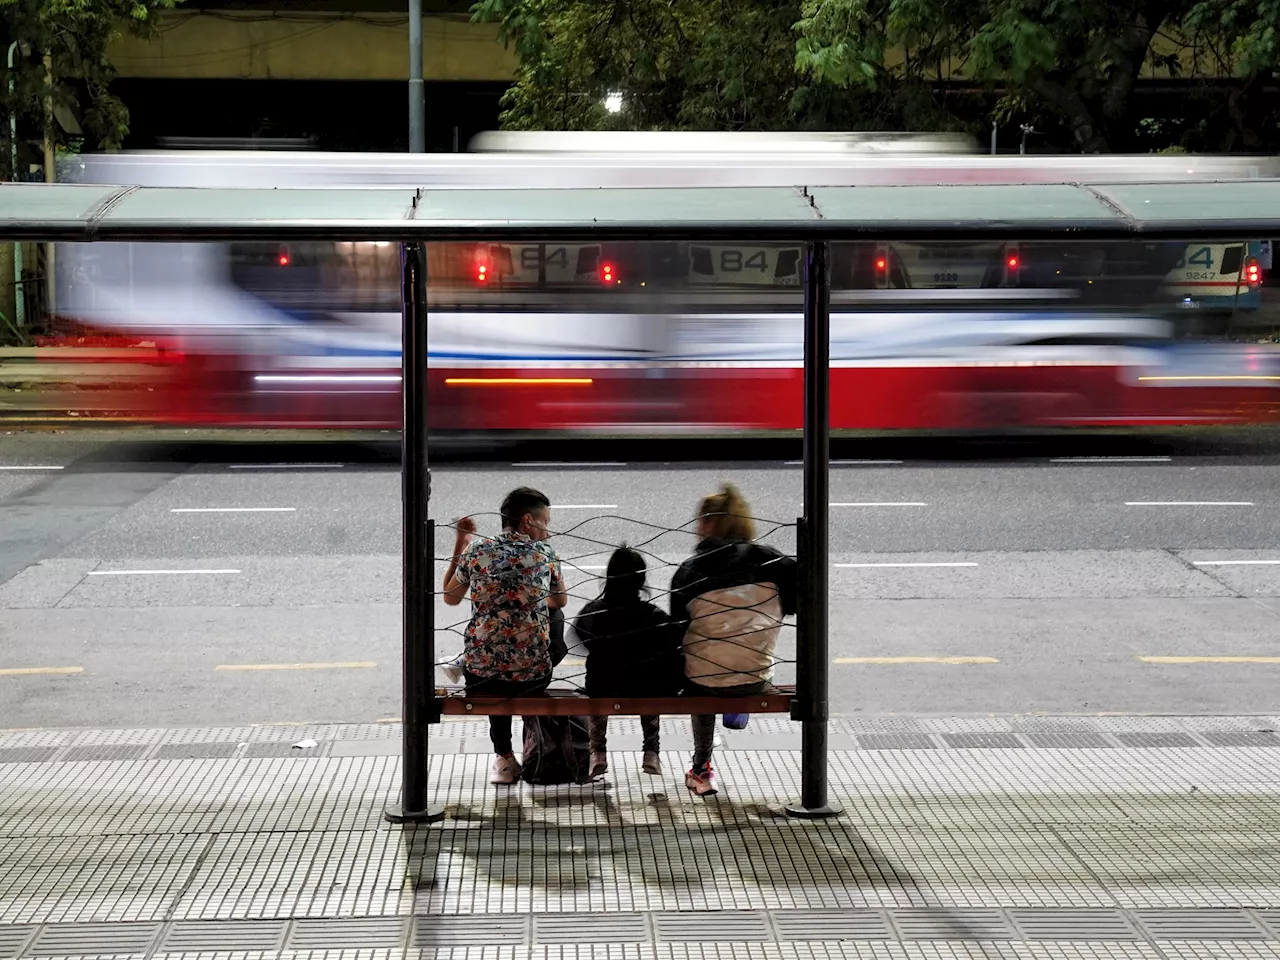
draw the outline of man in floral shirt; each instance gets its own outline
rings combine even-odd
[[[459,605],[470,589],[473,613],[465,633],[465,680],[468,690],[490,695],[517,696],[544,691],[551,680],[550,609],[563,607],[568,600],[557,554],[545,541],[549,538],[550,502],[542,492],[523,486],[509,493],[501,505],[502,532],[497,537],[472,540],[477,526],[469,517],[458,522],[454,553],[444,581],[444,603]],[[518,781],[522,769],[513,756],[511,716],[490,716],[490,734],[495,754],[491,782],[510,785]]]

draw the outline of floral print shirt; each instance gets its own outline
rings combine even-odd
[[[456,568],[459,582],[470,586],[473,613],[465,633],[465,670],[475,675],[531,682],[551,674],[549,610],[546,601],[549,594],[564,591],[559,558],[551,546],[514,531],[505,530],[495,538],[476,539],[464,552]]]

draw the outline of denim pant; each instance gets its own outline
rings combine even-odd
[[[589,718],[590,750],[594,753],[607,753],[607,736],[608,716],[593,716]],[[648,752],[657,752],[660,748],[659,743],[660,717],[656,715],[642,715],[640,719],[643,737],[643,751]]]
[[[479,677],[468,671],[464,673],[466,690],[482,695],[515,697],[539,694],[546,690],[550,682],[550,676],[531,681],[517,681],[502,677]],[[513,753],[512,734],[513,718],[508,715],[490,715],[489,720],[491,740],[495,754],[504,757]]]
[[[713,754],[716,719],[715,714],[691,715],[694,748],[691,769],[696,772],[702,772],[709,766]],[[764,680],[751,683],[727,687],[703,687],[691,682],[687,684],[684,692],[685,696],[728,697],[748,696],[759,693],[769,686]]]

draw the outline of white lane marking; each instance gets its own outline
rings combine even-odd
[[[1126,506],[1190,506],[1194,507],[1207,506],[1237,506],[1250,507],[1255,506],[1255,502],[1245,501],[1134,501],[1125,503]]]
[[[895,459],[839,459],[829,461],[829,465],[833,466],[856,465],[901,465],[904,461]],[[799,466],[804,464],[803,460],[784,461],[785,465]]]
[[[922,502],[831,502],[828,506],[835,507],[924,507],[929,504]]]
[[[0,465],[0,471],[54,471],[63,470],[65,466],[55,465]]]
[[[1104,456],[1086,457],[1061,457],[1051,458],[1050,462],[1057,463],[1138,463],[1142,462],[1163,463],[1171,462],[1172,457],[1168,456]]]
[[[575,565],[577,564],[571,566],[572,569],[587,571],[598,570],[607,570],[607,565]]]
[[[626,462],[608,461],[589,462],[591,461],[579,462],[533,461],[528,462],[516,462],[511,465],[515,467],[549,468],[566,467],[617,467],[626,466]]]
[[[215,666],[215,671],[262,671],[295,670],[350,669],[362,669],[375,668],[377,664],[371,661],[361,661],[357,662],[322,662],[288,663],[240,664],[224,664]]]
[[[976,567],[980,564],[973,562],[873,562],[871,563],[837,563],[833,565],[838,568],[943,568],[966,567]]]
[[[248,464],[229,464],[228,468],[234,470],[277,469],[342,469],[346,464],[338,463],[250,463]]]
[[[0,676],[60,675],[78,674],[84,672],[84,668],[79,666],[68,666],[64,667],[36,667],[14,668],[0,668]]]
[[[88,576],[123,576],[138,575],[142,576],[171,575],[226,575],[239,574],[243,571],[237,569],[141,569],[137,570],[97,570],[88,572]]]
[[[995,664],[1000,662],[997,658],[985,656],[886,656],[882,657],[836,657],[831,663],[843,665],[865,664],[870,665],[920,664],[970,665],[975,664]]]
[[[1258,559],[1256,560],[1222,560],[1192,561],[1194,566],[1221,566],[1244,565],[1280,565],[1280,559]]]
[[[552,504],[552,510],[568,510],[591,509],[614,510],[618,509],[618,504]]]
[[[214,513],[273,513],[296,512],[297,508],[291,507],[224,507],[222,508],[171,508],[170,513],[189,514]]]

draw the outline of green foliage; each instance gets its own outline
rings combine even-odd
[[[122,29],[144,36],[154,33],[156,13],[173,7],[181,0],[0,0],[0,44],[6,52],[15,40],[21,45],[15,52],[14,89],[12,97],[4,84],[2,95],[6,115],[11,112],[17,116],[20,139],[42,140],[46,131],[46,100],[76,112],[89,143],[103,147],[117,147],[128,130],[128,110],[108,89],[115,73],[107,55],[108,42]],[[57,146],[74,146],[57,123],[48,124]],[[9,167],[7,128],[3,168]],[[46,70],[46,54],[52,70]]]
[[[1190,72],[1199,78],[1233,75],[1247,82],[1228,94],[1230,103],[1249,93],[1248,81],[1276,74],[1280,0],[947,0],[803,0],[795,65],[811,80],[845,86],[934,86],[940,77],[981,85],[997,98],[992,117],[1001,121],[1029,122],[1066,135],[1058,145],[1088,152],[1131,147],[1138,133],[1133,100],[1134,87],[1143,73],[1161,69],[1176,77]],[[1230,134],[1211,123],[1198,127],[1203,137],[1230,139]],[[1250,127],[1246,108],[1241,104],[1237,128]]]

